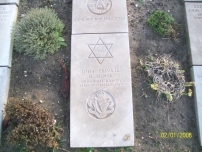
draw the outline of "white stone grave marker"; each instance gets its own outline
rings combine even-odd
[[[126,4],[126,0],[86,0],[88,1],[73,0],[72,34],[71,55],[71,73],[70,114],[70,147],[113,147],[134,146],[134,128],[133,115],[132,92],[131,72],[130,63],[130,54],[128,34],[128,25]]]

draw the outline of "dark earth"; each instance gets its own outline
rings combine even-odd
[[[194,107],[194,101],[193,97],[182,96],[181,98],[173,102],[169,102],[164,98],[157,99],[157,95],[149,86],[150,80],[147,75],[142,69],[139,61],[144,61],[150,58],[154,58],[165,55],[171,55],[170,59],[179,63],[181,69],[185,70],[186,81],[191,81],[190,74],[189,55],[188,51],[187,38],[185,23],[185,10],[183,0],[127,0],[129,27],[131,63],[133,84],[133,96],[135,136],[135,146],[123,149],[117,148],[94,148],[93,151],[112,152],[122,152],[126,151],[141,152],[200,152],[202,149],[199,144],[196,119]],[[54,8],[59,17],[65,24],[63,35],[68,46],[60,48],[55,54],[48,56],[45,60],[37,61],[30,57],[17,53],[14,48],[13,56],[11,80],[9,97],[32,100],[37,104],[44,107],[54,115],[57,122],[63,129],[62,138],[63,142],[58,152],[67,151],[71,152],[78,151],[83,151],[90,152],[90,149],[74,149],[70,148],[70,131],[69,127],[70,113],[70,101],[63,98],[61,93],[62,73],[62,69],[59,60],[63,58],[68,70],[70,69],[71,51],[71,36],[72,0],[21,0],[19,8],[18,20],[31,8],[44,7]],[[176,22],[179,26],[178,35],[175,40],[160,36],[151,29],[146,22],[146,20],[151,12],[156,10],[163,10],[173,16]],[[6,142],[6,138],[10,131],[9,127],[3,131],[1,152],[16,152],[20,151]],[[191,133],[191,137],[187,138],[184,136],[171,136],[174,134],[169,134],[168,138],[161,138],[163,132],[170,133],[181,134],[185,132]],[[48,152],[48,149],[39,146],[34,150],[37,152]],[[43,101],[41,104],[38,100]]]

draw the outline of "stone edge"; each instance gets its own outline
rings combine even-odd
[[[18,8],[19,6],[20,0],[15,1],[17,2],[0,2],[0,5],[12,5],[13,4],[17,6]]]
[[[0,5],[16,5],[18,7],[20,6],[16,3],[0,3]]]

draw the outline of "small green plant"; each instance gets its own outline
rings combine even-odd
[[[151,76],[152,80],[152,84],[150,81],[150,86],[153,90],[157,91],[158,95],[159,96],[164,94],[167,99],[170,102],[177,99],[182,95],[186,95],[190,97],[192,96],[192,91],[190,88],[186,89],[186,87],[190,87],[194,85],[194,83],[192,82],[185,82],[184,72],[186,72],[184,70],[180,70],[178,64],[169,59],[169,56],[165,56],[152,61],[146,61],[145,65],[143,66],[146,71],[148,72],[148,77],[150,78]]]
[[[62,45],[66,46],[65,40],[62,36],[62,32],[64,27],[64,25],[60,19],[58,17],[54,10],[46,8],[35,8],[37,9],[33,9],[26,13],[26,15],[18,22],[17,23],[14,32],[14,44],[15,50],[19,52],[23,52],[27,55],[33,56],[35,60],[36,59],[45,59],[45,58],[48,53],[52,53],[52,54],[59,49]]]
[[[123,148],[117,148],[116,147],[115,152],[131,152],[132,150],[132,148],[130,147],[127,147]]]
[[[143,0],[138,0],[139,5],[140,4],[143,4]]]
[[[175,38],[177,35],[177,24],[175,22],[174,18],[165,12],[160,10],[156,10],[158,11],[153,12],[147,20],[147,23],[158,33],[163,36],[165,36]]]
[[[25,152],[33,151],[35,146],[37,145],[41,145],[49,148],[56,149],[60,146],[58,140],[60,140],[60,136],[61,136],[55,128],[55,124],[53,116],[48,111],[41,107],[37,106],[31,101],[26,100],[22,101],[19,100],[14,98],[11,98],[6,106],[5,111],[6,109],[6,114],[10,116],[11,120],[15,127],[8,135],[6,140],[14,146],[22,147]]]

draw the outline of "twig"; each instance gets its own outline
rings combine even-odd
[[[169,38],[161,38],[164,39],[171,39]]]
[[[156,139],[152,138],[154,137],[149,136],[148,137],[152,139],[157,143]]]
[[[21,52],[18,57],[14,60],[13,60],[12,64],[18,60],[20,58],[21,54]]]
[[[167,113],[167,119],[169,123],[169,113]]]
[[[71,152],[67,150],[62,148],[57,148],[60,150],[66,151],[67,152]]]

